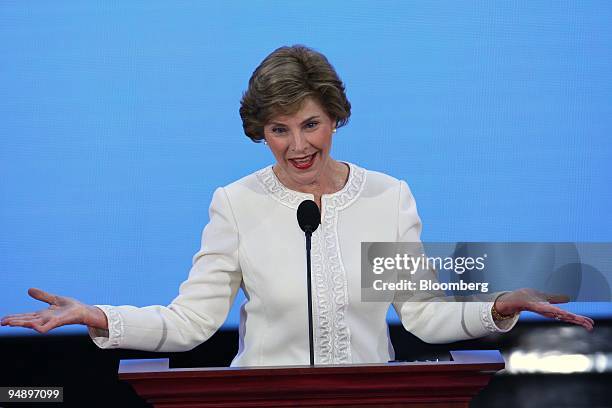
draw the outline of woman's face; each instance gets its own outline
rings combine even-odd
[[[277,174],[282,174],[284,181],[290,183],[287,187],[295,189],[322,183],[324,178],[330,174],[331,164],[330,152],[333,132],[335,128],[335,120],[329,117],[323,108],[313,98],[307,98],[298,112],[292,115],[280,116],[272,118],[269,123],[264,126],[264,134],[266,141],[277,161]]]

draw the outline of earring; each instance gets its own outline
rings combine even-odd
[[[335,128],[331,131],[334,133],[336,133],[337,129]]]
[[[268,145],[267,140],[264,139],[263,142],[264,145],[267,145],[267,143]]]

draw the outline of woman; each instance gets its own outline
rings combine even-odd
[[[86,324],[93,340],[100,348],[124,348],[154,351],[182,351],[191,349],[206,340],[222,325],[240,286],[248,298],[241,308],[240,347],[232,366],[286,365],[309,364],[304,237],[296,222],[296,208],[302,200],[313,199],[322,210],[322,224],[313,235],[312,256],[314,341],[316,364],[385,362],[394,357],[388,337],[385,317],[389,306],[394,306],[405,328],[427,342],[441,343],[483,336],[492,332],[505,332],[513,327],[521,310],[527,310],[592,329],[593,320],[564,311],[551,304],[564,299],[551,298],[530,289],[503,293],[492,302],[451,303],[439,302],[360,302],[360,243],[370,241],[419,241],[421,226],[414,199],[406,183],[384,174],[366,170],[354,164],[336,161],[329,154],[336,129],[348,123],[351,108],[339,77],[323,55],[304,46],[280,47],[267,57],[254,72],[241,102],[240,113],[246,135],[254,141],[267,143],[277,163],[215,191],[210,207],[210,221],[203,231],[201,248],[194,257],[189,277],[180,287],[179,295],[167,306],[89,306],[71,298],[52,295],[37,289],[29,289],[29,295],[52,305],[46,310],[3,317],[2,325],[29,327],[42,333],[66,324]]]

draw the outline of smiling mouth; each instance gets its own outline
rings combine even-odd
[[[290,159],[289,160],[293,166],[301,170],[306,169],[311,167],[314,161],[315,157],[317,153],[313,153],[312,155],[306,156],[300,158]]]

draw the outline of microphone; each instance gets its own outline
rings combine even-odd
[[[305,200],[300,203],[297,210],[297,218],[299,226],[305,234],[306,242],[307,272],[308,311],[309,335],[309,343],[310,365],[314,366],[313,328],[312,317],[312,295],[311,272],[311,241],[312,233],[317,229],[320,224],[321,216],[320,211],[316,203],[311,200]]]
[[[297,211],[297,215],[298,223],[301,229],[307,234],[312,234],[319,226],[321,217],[319,209],[317,205],[314,201],[310,200],[304,200],[299,204]]]

